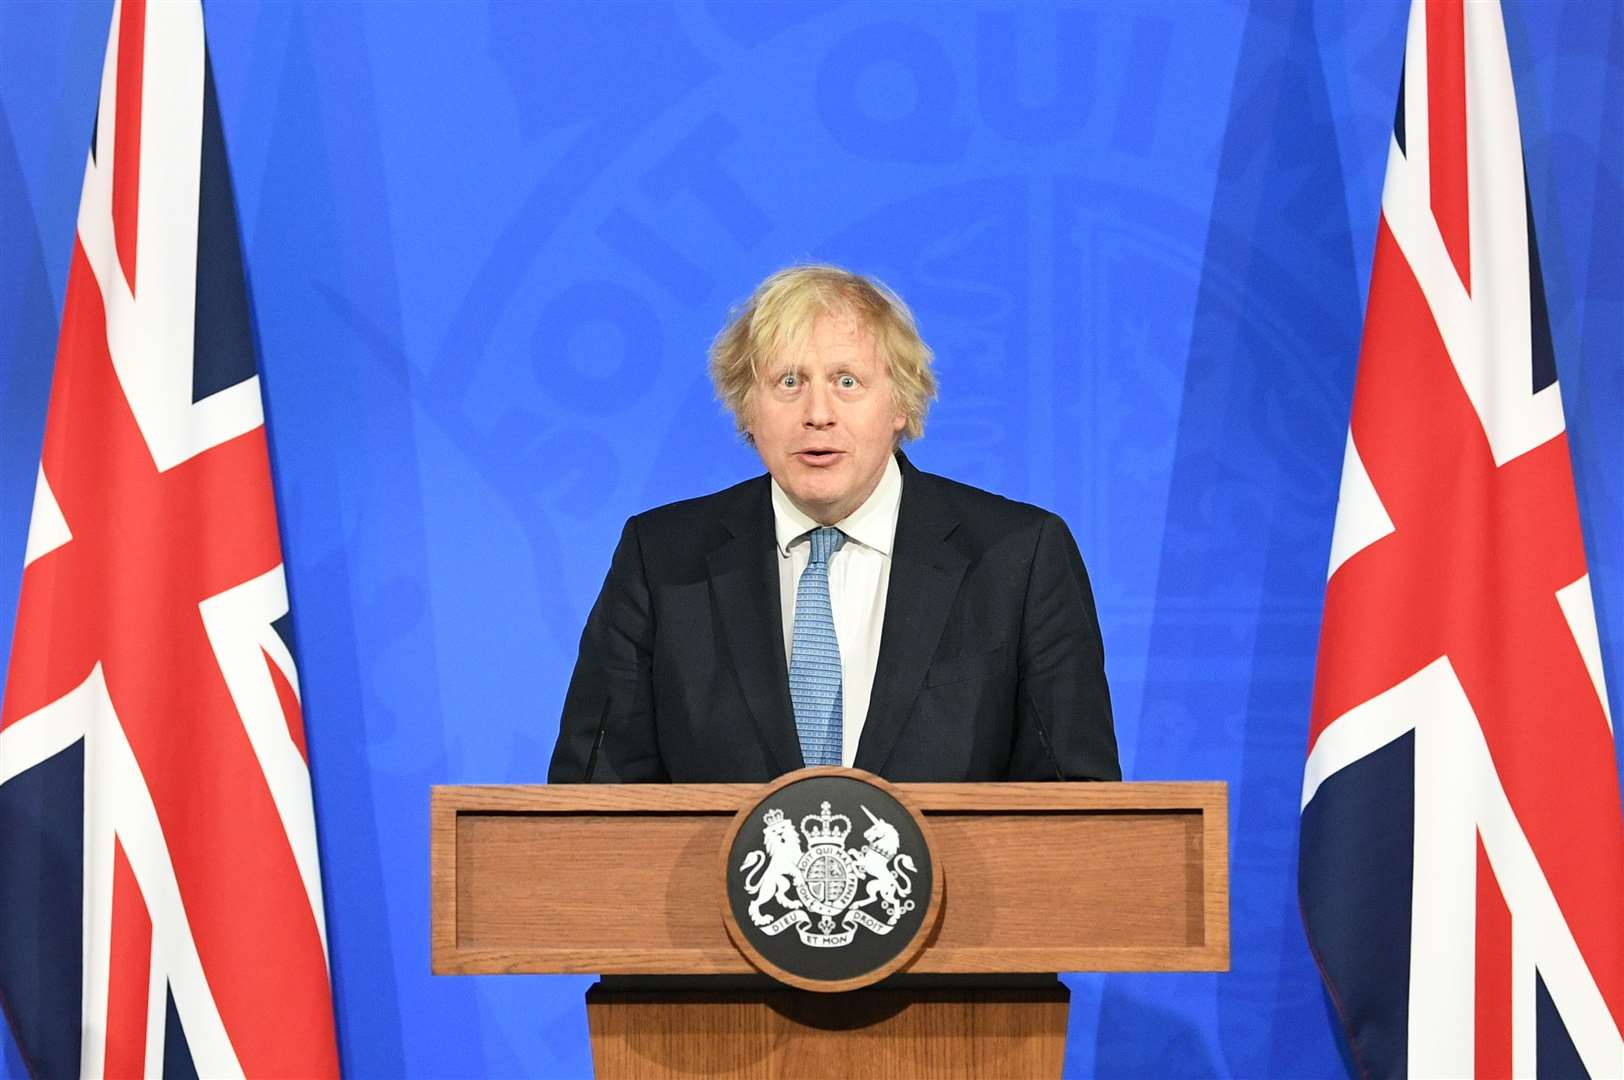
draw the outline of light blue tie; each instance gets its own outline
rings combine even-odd
[[[841,765],[843,730],[842,665],[832,615],[828,576],[828,561],[833,552],[841,547],[847,537],[835,527],[821,527],[809,533],[810,559],[799,580],[796,598],[789,676],[790,693],[805,766]]]

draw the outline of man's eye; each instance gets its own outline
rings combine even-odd
[[[780,385],[787,389],[792,389],[798,385],[799,381],[798,376],[793,373],[785,373],[780,380]]]
[[[857,379],[851,375],[843,375],[838,380],[841,388],[846,389],[855,389],[858,384]]]

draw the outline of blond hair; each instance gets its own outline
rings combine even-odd
[[[804,345],[818,316],[828,314],[853,316],[874,335],[876,348],[889,374],[894,402],[906,421],[899,437],[913,440],[923,435],[925,413],[936,394],[936,382],[931,369],[933,353],[920,337],[911,312],[900,298],[880,282],[831,265],[799,265],[776,272],[761,283],[747,301],[736,309],[710,348],[709,369],[717,393],[748,440],[752,396],[766,367],[774,358]]]

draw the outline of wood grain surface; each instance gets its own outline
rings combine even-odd
[[[735,814],[761,794],[761,785],[557,785],[436,787],[431,804],[432,967],[436,973],[549,973],[743,974],[753,970],[728,937],[718,905],[717,853]],[[1227,788],[1223,783],[1144,783],[895,784],[930,825],[945,884],[940,923],[910,972],[1044,972],[1080,970],[1228,970]]]
[[[1069,993],[1061,983],[1038,989],[865,989],[834,996],[793,990],[654,992],[608,990],[600,984],[587,992],[587,1008],[596,1075],[602,1080],[652,1080],[675,1077],[786,1078],[858,1077],[893,1080],[1059,1077],[1063,1063]]]

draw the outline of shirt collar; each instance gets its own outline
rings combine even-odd
[[[892,554],[902,488],[902,476],[894,454],[890,455],[877,487],[860,506],[844,519],[834,524],[849,538],[888,557]],[[774,479],[771,485],[776,544],[780,557],[788,557],[790,545],[820,525],[796,505]]]

